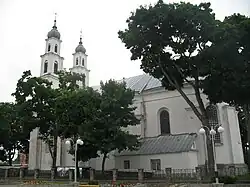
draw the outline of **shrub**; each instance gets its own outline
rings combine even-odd
[[[236,183],[237,179],[237,177],[233,176],[226,176],[222,177],[219,177],[219,182],[221,183],[228,184],[232,184]],[[212,181],[215,182],[215,178],[213,178]]]
[[[88,184],[91,185],[98,185],[100,183],[97,181],[89,181]]]

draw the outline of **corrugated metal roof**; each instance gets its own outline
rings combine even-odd
[[[136,151],[124,151],[120,153],[117,153],[116,156],[136,155],[141,155],[160,154],[169,153],[186,152],[190,151],[193,144],[198,134],[194,133],[189,133],[191,134],[186,134],[168,135],[144,139],[140,148]]]
[[[141,75],[140,75],[123,79],[117,81],[120,82],[125,81],[127,85],[127,87],[137,92],[140,92],[144,90],[148,90],[160,87],[162,86],[160,81],[151,76],[147,74],[143,74]],[[96,90],[100,90],[100,86],[92,86],[92,88]]]

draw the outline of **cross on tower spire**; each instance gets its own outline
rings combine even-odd
[[[55,14],[54,24],[53,28],[57,28],[56,25],[56,23],[57,13],[53,13]]]
[[[80,40],[79,44],[82,44],[82,28],[80,31]]]

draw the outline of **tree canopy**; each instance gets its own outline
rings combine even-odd
[[[243,145],[243,150],[245,150],[245,154],[247,153],[248,147],[247,143],[250,144],[250,99],[249,95],[250,91],[250,62],[250,46],[249,42],[250,36],[250,18],[239,14],[235,14],[225,18],[223,22],[223,29],[227,30],[226,34],[221,38],[218,42],[220,46],[220,50],[214,49],[213,51],[216,57],[212,59],[214,65],[213,70],[203,83],[204,93],[208,95],[209,100],[214,103],[223,102],[229,103],[237,108],[239,112],[241,132],[245,135],[242,137]],[[250,154],[248,154],[248,166],[250,162]],[[244,120],[244,125],[243,122],[243,118]]]
[[[16,155],[16,151],[26,152],[27,154],[29,147],[29,135],[30,129],[28,129],[25,125],[22,120],[22,116],[20,114],[18,106],[13,103],[0,103],[0,115],[5,122],[6,123],[4,127],[0,128],[0,146],[3,146],[4,150],[2,151],[1,152],[1,157],[0,159],[4,161],[7,160],[9,164],[10,165],[11,165],[15,155]]]
[[[171,3],[167,4],[160,0],[153,6],[141,6],[127,19],[128,28],[123,31],[118,32],[119,37],[131,53],[131,59],[134,60],[140,59],[141,63],[141,69],[145,72],[160,80],[165,88],[169,90],[177,90],[191,108],[197,117],[201,122],[203,126],[210,126],[204,102],[201,95],[204,82],[213,69],[212,61],[214,56],[212,52],[217,48],[217,44],[225,32],[221,26],[221,22],[215,19],[215,15],[212,10],[209,3],[201,3],[197,6],[190,3]],[[187,84],[193,88],[196,100],[192,102],[183,89],[183,84]],[[211,140],[207,139],[208,146],[208,156],[209,166],[213,168],[213,153]]]
[[[64,123],[60,120],[60,116],[57,111],[58,101],[57,99],[62,95],[66,95],[71,92],[79,88],[77,81],[82,81],[84,76],[68,72],[59,72],[58,76],[59,78],[59,87],[55,89],[52,88],[52,83],[47,80],[40,77],[33,77],[30,71],[27,71],[22,74],[24,75],[18,80],[16,91],[12,96],[15,96],[16,102],[21,108],[24,114],[27,110],[25,121],[30,127],[34,128],[39,127],[39,131],[40,139],[44,141],[48,146],[52,159],[52,178],[54,178],[55,174],[57,151],[57,143],[58,139],[62,134]]]
[[[126,83],[118,83],[115,81],[111,80],[105,83],[101,83],[101,89],[100,93],[90,88],[86,88],[72,92],[68,95],[62,96],[60,100],[61,117],[60,118],[63,122],[67,121],[66,126],[64,128],[64,138],[71,138],[73,144],[80,137],[83,141],[85,145],[79,146],[78,160],[86,161],[99,156],[97,153],[100,151],[104,155],[102,167],[103,171],[106,158],[111,151],[117,150],[121,151],[127,149],[133,150],[137,148],[139,144],[138,137],[135,135],[129,134],[126,130],[127,127],[137,125],[139,121],[134,114],[135,109],[132,105],[134,94],[132,90],[126,88]],[[74,147],[71,147],[70,153],[74,155]]]

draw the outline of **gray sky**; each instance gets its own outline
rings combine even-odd
[[[121,79],[124,77],[134,76],[142,73],[139,62],[130,61],[130,53],[123,45],[118,37],[117,33],[119,29],[124,29],[126,26],[125,20],[129,17],[131,11],[135,10],[140,5],[158,2],[156,0],[73,0],[69,1],[63,0],[0,0],[0,60],[1,64],[0,75],[0,101],[10,101],[14,99],[9,95],[15,90],[17,80],[19,79],[23,71],[27,70],[31,70],[33,75],[39,76],[40,66],[40,55],[44,53],[45,49],[45,39],[48,32],[53,27],[54,13],[57,12],[57,23],[58,29],[61,34],[62,44],[61,56],[65,57],[64,64],[64,68],[70,68],[73,63],[72,54],[79,41],[80,30],[83,29],[83,44],[87,50],[88,58],[88,68],[91,70],[90,75],[90,85],[98,85],[101,79],[105,81],[111,78],[116,79]],[[250,16],[250,0],[210,0],[218,19],[223,19],[226,15],[238,12]],[[195,3],[203,2],[200,0],[190,0],[190,2]],[[176,0],[165,1],[172,2]]]

